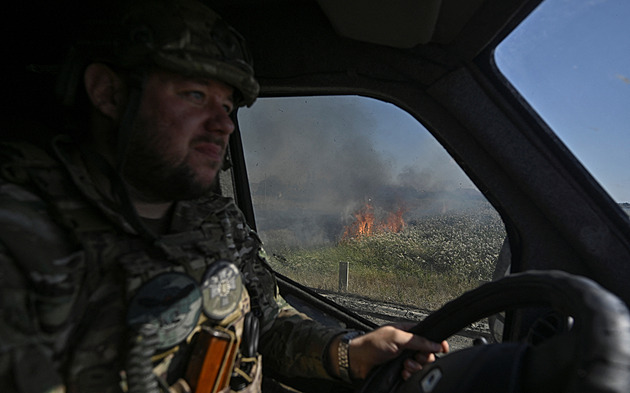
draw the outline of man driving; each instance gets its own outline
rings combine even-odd
[[[405,379],[434,359],[434,353],[447,352],[449,344],[432,342],[389,325],[367,333],[324,326],[297,312],[282,299],[260,242],[232,200],[214,193],[214,184],[223,165],[229,138],[235,127],[231,116],[238,107],[253,104],[260,89],[243,38],[213,11],[193,0],[135,1],[89,27],[76,42],[60,76],[61,98],[76,110],[66,134],[56,136],[48,146],[40,147],[19,141],[1,144],[2,175],[0,182],[0,384],[5,392],[158,392],[253,392],[260,391],[262,363],[280,376],[332,379],[348,384],[358,384],[374,367],[400,355],[405,348],[416,352],[401,372]]]

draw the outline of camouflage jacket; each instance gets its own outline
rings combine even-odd
[[[176,202],[168,230],[152,243],[139,236],[123,215],[117,202],[102,195],[93,182],[75,145],[70,140],[57,138],[50,154],[26,144],[0,144],[1,173],[0,184],[0,384],[3,392],[20,391],[63,391],[63,387],[72,392],[116,392],[121,390],[121,374],[126,367],[126,349],[129,344],[128,324],[131,300],[142,284],[163,273],[181,274],[200,283],[206,270],[218,261],[228,261],[238,266],[251,301],[251,309],[261,323],[260,351],[266,366],[287,377],[329,378],[324,365],[326,344],[341,330],[321,326],[288,306],[279,295],[274,276],[267,262],[258,235],[247,226],[241,213],[231,199],[213,195],[198,200]]]

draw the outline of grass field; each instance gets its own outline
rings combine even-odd
[[[479,285],[480,281],[487,281],[491,279],[497,257],[505,236],[504,227],[497,213],[490,207],[473,209],[424,217],[412,221],[399,233],[383,232],[367,237],[360,237],[308,248],[290,247],[277,243],[267,250],[273,267],[279,272],[312,288],[330,290],[338,290],[338,270],[340,261],[349,262],[349,283],[348,292],[375,299],[413,305],[429,309],[436,309],[446,302]]]

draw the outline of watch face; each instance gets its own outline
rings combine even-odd
[[[211,265],[205,274],[201,285],[201,289],[203,296],[203,309],[206,316],[215,321],[220,321],[235,311],[240,302],[243,289],[242,277],[237,267],[227,260],[219,260]]]
[[[127,324],[138,331],[144,325],[149,325],[156,330],[158,341],[156,351],[170,348],[178,344],[188,337],[197,324],[201,311],[202,300],[201,291],[194,279],[182,273],[175,273],[171,272],[158,275],[147,282],[139,288],[129,305],[127,316]]]

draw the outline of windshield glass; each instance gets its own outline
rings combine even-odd
[[[342,293],[370,300],[372,306],[377,301],[416,306],[420,313],[437,309],[446,302],[504,272],[504,264],[496,263],[506,235],[500,216],[434,137],[412,115],[389,103],[358,96],[260,98],[253,107],[238,112],[257,227],[273,269],[333,299]],[[390,307],[385,307],[374,322],[381,324],[400,318]],[[369,318],[362,304],[352,305],[347,295],[338,302]]]
[[[628,211],[630,206],[630,106],[630,0],[546,0],[515,30],[496,48],[495,57],[499,69],[600,183],[609,194]]]

